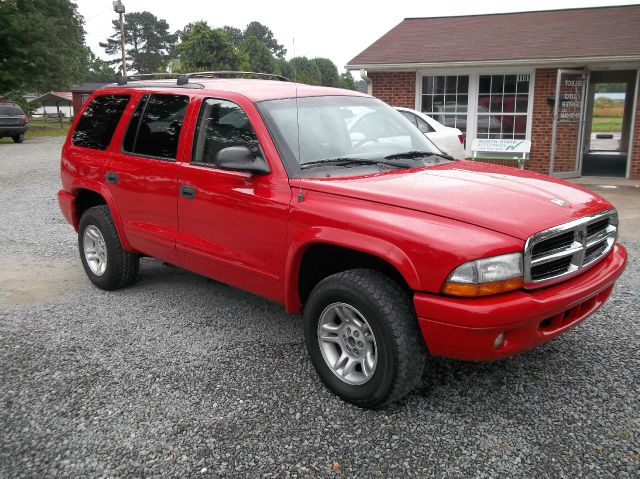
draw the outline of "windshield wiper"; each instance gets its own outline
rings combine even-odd
[[[426,158],[433,157],[442,158],[448,160],[455,160],[452,156],[441,153],[430,152],[424,151],[409,151],[407,152],[389,155],[385,157],[385,160],[392,159],[407,159]]]
[[[303,169],[311,168],[325,165],[329,164],[334,165],[344,166],[358,164],[370,165],[374,165],[387,164],[378,160],[359,158],[355,158],[343,157],[341,158],[334,158],[319,160],[308,162],[301,164],[300,168]]]

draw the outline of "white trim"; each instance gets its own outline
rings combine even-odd
[[[446,76],[450,75],[465,76],[469,76],[467,115],[467,121],[465,135],[466,142],[465,155],[470,158],[472,153],[471,146],[472,142],[477,138],[477,104],[479,89],[479,76],[483,74],[500,75],[529,74],[530,78],[529,83],[527,119],[527,126],[525,134],[525,139],[531,142],[533,111],[535,76],[535,68],[520,68],[516,67],[492,68],[484,66],[463,69],[459,68],[444,68],[440,65],[441,68],[425,69],[416,70],[416,93],[415,110],[422,112],[422,76]]]
[[[401,63],[387,63],[349,64],[344,67],[348,70],[358,70],[362,68],[372,71],[382,71],[391,70],[395,71],[440,68],[465,68],[481,66],[488,67],[510,67],[529,66],[546,67],[579,65],[584,66],[585,63],[640,62],[640,56],[636,55],[610,56],[586,57],[562,58],[521,59],[501,60],[487,60],[483,61],[473,60],[446,62]]]
[[[629,145],[627,149],[627,165],[625,177],[629,179],[631,175],[631,168],[633,157],[633,151],[634,135],[640,133],[635,131],[636,118],[637,114],[638,104],[638,100],[640,84],[640,69],[638,69],[636,73],[635,92],[634,90],[633,108],[631,120],[631,125],[629,135]]]

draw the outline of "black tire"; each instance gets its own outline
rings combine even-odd
[[[25,135],[23,133],[12,137],[13,142],[16,143],[23,143]]]
[[[139,255],[125,251],[120,241],[112,218],[109,209],[105,204],[87,209],[80,219],[78,233],[78,242],[81,261],[88,277],[98,288],[105,290],[116,290],[133,284],[137,279],[139,268]],[[87,261],[84,251],[84,235],[86,228],[92,225],[98,228],[103,238],[106,249],[106,268],[103,274],[98,275],[93,272]]]
[[[312,363],[323,381],[329,389],[344,400],[364,408],[379,408],[398,400],[412,391],[420,382],[427,354],[411,300],[402,288],[389,277],[377,271],[364,269],[354,269],[332,275],[321,281],[312,291],[305,306],[303,318],[305,339]],[[368,381],[359,385],[347,384],[328,366],[321,351],[318,336],[318,324],[323,311],[333,303],[344,303],[355,308],[367,321],[375,338],[377,361],[374,373]]]

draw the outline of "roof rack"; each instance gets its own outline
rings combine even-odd
[[[196,72],[180,74],[174,73],[162,73],[136,74],[118,77],[117,85],[126,85],[130,79],[154,77],[159,77],[176,78],[176,85],[181,86],[188,84],[190,78],[231,78],[254,77],[266,79],[273,79],[281,81],[289,82],[289,79],[281,75],[247,71],[207,71],[203,72]]]

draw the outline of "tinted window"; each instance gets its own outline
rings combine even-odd
[[[0,105],[0,115],[5,115],[10,116],[19,115],[21,116],[25,114],[23,112],[18,106],[14,105]]]
[[[259,155],[259,142],[246,114],[237,104],[228,101],[212,99],[207,99],[203,104],[199,117],[197,131],[194,143],[194,150],[192,162],[214,165],[218,152],[224,148],[232,146],[247,146],[255,155]]]
[[[189,101],[189,97],[181,95],[168,95],[155,94],[143,96],[129,124],[123,147],[124,151],[138,155],[167,159],[175,159],[176,155],[180,133]]]
[[[107,148],[124,110],[129,100],[130,95],[105,95],[94,98],[84,111],[77,125],[72,138],[72,144],[79,146],[102,150]]]

